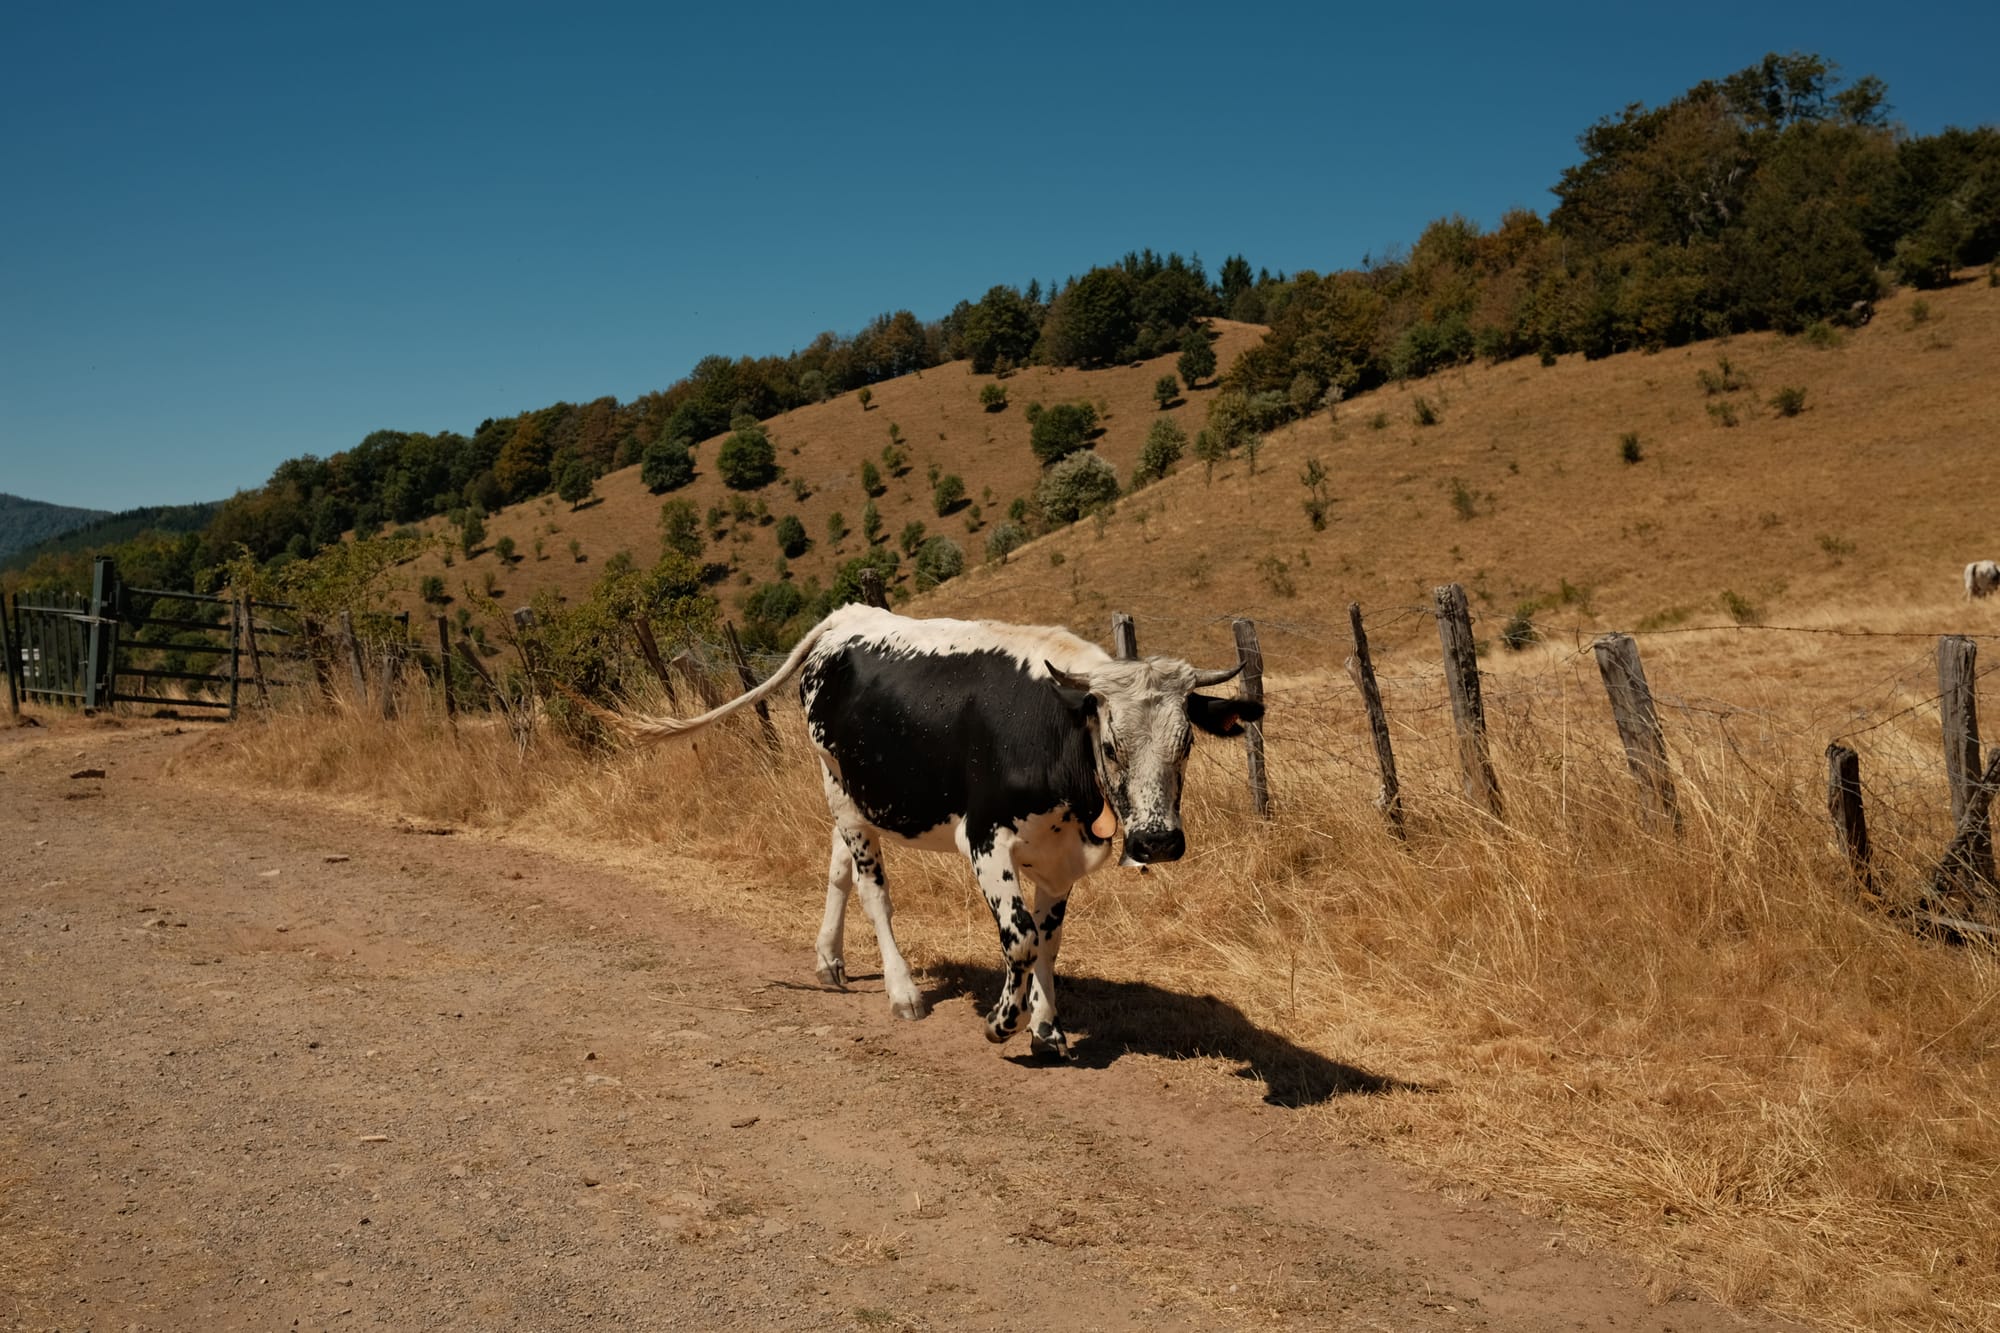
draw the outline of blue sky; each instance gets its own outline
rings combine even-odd
[[[1589,123],[1633,100],[1656,103],[1775,51],[1814,51],[1888,82],[1894,117],[1918,133],[2000,120],[2000,5],[1704,4],[1641,6],[1020,5],[963,15],[944,6],[269,5],[17,3],[0,12],[0,359],[0,491],[101,509],[212,498],[261,483],[282,458],[347,449],[373,428],[470,431],[483,419],[551,403],[663,389],[705,353],[780,354],[898,307],[930,320],[996,282],[1050,281],[1142,247],[1200,254],[1212,273],[1231,252],[1273,269],[1337,269],[1413,239],[1428,220],[1457,211],[1487,225],[1513,205],[1540,210]]]

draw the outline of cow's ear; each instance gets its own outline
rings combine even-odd
[[[1079,677],[1061,670],[1050,663],[1045,662],[1052,687],[1069,711],[1080,716],[1086,716],[1096,711],[1095,697],[1087,687],[1087,678]]]
[[[1186,698],[1186,709],[1190,722],[1196,727],[1212,735],[1230,737],[1242,735],[1245,724],[1260,721],[1264,714],[1263,703],[1238,698],[1220,699],[1191,692]]]

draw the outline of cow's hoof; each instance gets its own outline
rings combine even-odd
[[[984,1024],[985,1036],[989,1042],[997,1045],[1006,1043],[1014,1034],[1017,1025],[1011,1025],[1005,1022],[998,1011],[987,1017]]]
[[[900,1020],[916,1021],[925,1018],[929,1012],[928,1005],[920,995],[899,1001],[892,1001],[892,1011]]]
[[[1052,1055],[1066,1062],[1074,1060],[1067,1033],[1056,1022],[1045,1022],[1030,1030],[1030,1048],[1034,1053]]]
[[[842,989],[846,988],[846,978],[844,960],[836,958],[831,960],[822,960],[817,967],[817,977],[822,984]]]

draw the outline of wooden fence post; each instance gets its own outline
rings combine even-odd
[[[456,701],[451,679],[451,653],[449,621],[445,615],[439,613],[435,618],[439,644],[440,681],[444,707],[449,725],[455,729],[456,713]]]
[[[724,621],[724,628],[728,646],[744,689],[747,692],[755,688],[758,682],[745,657],[732,622]],[[760,699],[753,706],[760,719],[766,744],[775,749],[779,743],[778,735],[765,703]]]
[[[240,609],[243,620],[244,639],[250,656],[253,680],[257,690],[260,708],[268,708],[270,703],[268,690],[261,663],[261,656],[256,637],[254,623],[254,600],[247,595],[240,601]]]
[[[1263,662],[1254,621],[1240,617],[1232,623],[1241,668],[1238,692],[1240,697],[1260,704],[1263,700]],[[1269,818],[1269,798],[1262,724],[1255,721],[1246,725],[1245,738],[1249,786],[1254,810],[1259,817]]]
[[[1126,613],[1119,612],[1112,615],[1113,657],[1119,660],[1136,660],[1138,656],[1135,625],[1132,617]]]
[[[1503,804],[1490,757],[1469,608],[1463,587],[1455,583],[1434,588],[1434,601],[1459,752],[1464,795],[1496,819],[1504,819]]]
[[[1361,694],[1368,716],[1381,778],[1378,806],[1382,809],[1394,834],[1399,838],[1406,837],[1399,783],[1387,720],[1371,659],[1359,604],[1350,602],[1349,614],[1355,651],[1347,660],[1347,668]]]
[[[10,717],[18,718],[20,714],[19,686],[16,679],[21,667],[19,651],[15,647],[7,598],[0,593],[0,654],[4,660]]]
[[[351,612],[343,609],[339,616],[341,636],[349,657],[357,707],[365,704],[367,695],[362,651],[354,630]]]
[[[723,701],[711,676],[689,651],[681,651],[670,661],[669,666],[683,677],[698,696],[704,711],[718,707]]]
[[[1635,640],[1627,634],[1607,634],[1597,639],[1593,648],[1630,770],[1649,795],[1648,811],[1667,817],[1677,836],[1683,829],[1660,724]]]
[[[402,643],[391,641],[384,644],[381,669],[378,679],[380,714],[383,720],[392,720],[397,716],[396,691],[400,681],[402,654]]]
[[[1828,764],[1827,805],[1857,884],[1866,895],[1875,893],[1871,850],[1858,771],[1858,753],[1849,747],[1835,740],[1828,745],[1826,753]]]
[[[649,622],[641,613],[632,622],[633,633],[643,656],[665,690],[670,704],[678,708],[678,696],[670,674],[660,652]]]
[[[1942,635],[1937,648],[1942,728],[1953,824],[1960,834],[1953,845],[1961,851],[1964,870],[1990,886],[1994,881],[1994,859],[1990,823],[1984,802],[1974,809],[1982,772],[1976,697],[1976,641],[1962,635]]]
[[[1933,878],[1930,892],[1933,898],[1952,896],[1975,901],[1985,899],[1993,890],[1990,832],[1990,808],[1996,794],[2000,794],[2000,746],[1995,746],[1984,770],[1976,778],[1968,796],[1965,810],[1956,823],[1956,831]]]
[[[883,581],[879,570],[872,567],[866,567],[859,572],[859,584],[862,598],[868,605],[881,609],[888,609]]]

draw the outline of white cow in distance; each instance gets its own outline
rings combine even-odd
[[[1989,559],[1970,562],[1965,566],[1963,578],[1967,599],[1984,597],[2000,589],[2000,562]]]

